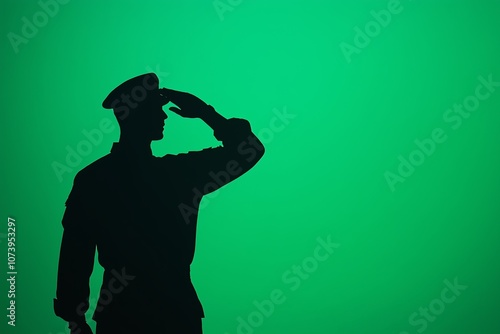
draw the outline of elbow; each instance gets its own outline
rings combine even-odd
[[[235,152],[237,157],[236,159],[240,165],[246,171],[253,167],[263,156],[265,152],[264,146],[260,140],[251,132],[249,136],[238,145]]]
[[[258,159],[256,160],[260,160],[263,157],[265,152],[265,148],[263,144],[259,140],[260,146],[258,152]]]

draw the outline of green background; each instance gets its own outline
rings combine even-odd
[[[109,90],[128,78],[151,71],[158,73],[162,86],[188,91],[211,103],[223,116],[247,118],[266,145],[266,156],[248,174],[204,200],[205,206],[200,212],[196,255],[192,267],[193,281],[205,309],[204,333],[237,334],[238,316],[247,321],[257,309],[253,302],[268,299],[272,291],[279,288],[286,298],[262,323],[239,333],[459,333],[499,334],[499,284],[499,165],[500,87],[495,91],[455,130],[443,117],[447,109],[473,95],[481,77],[500,80],[500,50],[498,41],[500,1],[457,1],[401,0],[401,10],[348,60],[341,50],[341,43],[355,44],[356,26],[362,29],[374,19],[370,11],[386,9],[390,1],[221,1],[231,8],[220,15],[211,0],[169,1],[69,1],[15,52],[7,33],[22,35],[23,17],[31,21],[42,9],[36,1],[2,0],[0,10],[1,87],[0,138],[1,147],[0,240],[2,277],[6,277],[6,217],[17,219],[17,327],[6,325],[7,287],[5,278],[0,279],[1,333],[66,333],[66,324],[53,313],[62,214],[75,172],[107,153],[120,134],[113,116],[100,105]],[[183,119],[169,112],[164,139],[152,145],[155,155],[184,152],[218,145],[209,128],[199,120]],[[384,173],[397,173],[400,155],[407,159],[419,149],[414,140],[426,140],[434,129],[441,128],[447,137],[403,182],[390,187]],[[102,119],[112,120],[114,126],[71,170],[57,177],[52,163],[66,164],[67,148],[76,149],[86,138],[82,131],[98,129]],[[282,278],[293,265],[310,264],[319,238],[328,238],[340,245],[328,259],[316,265],[295,291]],[[421,308],[439,307],[445,279],[468,287],[431,321],[418,314],[410,324],[410,317]],[[102,272],[97,262],[92,281],[92,299],[95,304]],[[286,124],[276,120],[277,110],[291,115]]]

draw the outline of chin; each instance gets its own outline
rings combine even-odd
[[[155,136],[152,137],[152,141],[160,140],[164,138],[164,136],[162,132],[161,134],[159,134]]]

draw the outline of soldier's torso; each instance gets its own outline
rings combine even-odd
[[[178,207],[184,202],[192,206],[193,194],[183,176],[178,175],[180,166],[175,166],[175,159],[171,159],[171,164],[166,164],[158,158],[153,158],[142,161],[133,161],[117,154],[110,154],[90,166],[86,177],[92,184],[93,194],[88,194],[90,215],[96,219],[91,223],[97,235],[97,245],[99,261],[105,270],[100,300],[94,314],[95,321],[107,316],[125,316],[133,311],[135,315],[142,313],[177,314],[191,313],[203,317],[203,310],[191,283],[189,268],[194,255],[196,231],[196,219],[191,219],[187,224]],[[121,279],[117,273],[126,273],[128,279]]]

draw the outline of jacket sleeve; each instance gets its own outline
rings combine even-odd
[[[207,148],[200,151],[191,151],[184,154],[180,154],[176,156],[178,171],[193,189],[204,195],[208,194],[235,180],[252,168],[262,157],[265,151],[264,146],[251,130],[250,124],[247,120],[235,118],[227,119],[213,134],[224,145],[214,148]]]
[[[95,251],[96,246],[95,235],[91,226],[92,219],[88,205],[89,201],[89,194],[84,190],[85,182],[77,175],[71,192],[66,203],[66,209],[63,217],[62,224],[64,229],[60,251],[60,255],[58,269],[56,299],[54,299],[54,310],[56,315],[69,322],[81,323],[85,323],[85,313],[89,307],[89,298],[90,292],[89,279],[93,270]]]

